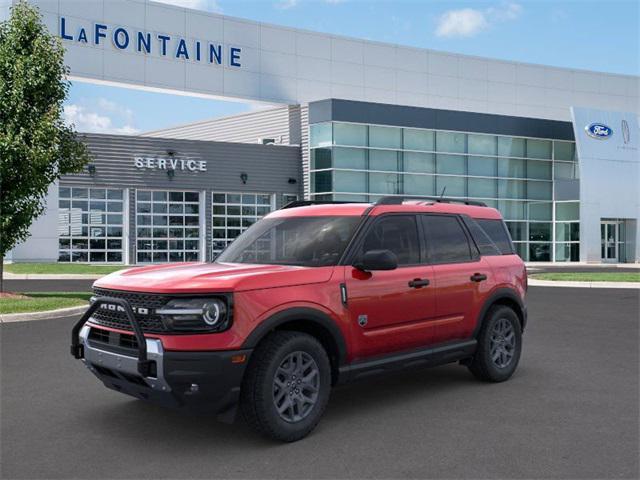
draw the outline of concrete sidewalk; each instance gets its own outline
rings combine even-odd
[[[16,274],[5,272],[3,276],[5,280],[95,280],[107,275],[105,274]]]

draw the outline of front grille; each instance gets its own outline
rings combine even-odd
[[[166,296],[159,295],[109,290],[97,288],[94,288],[94,294],[98,297],[109,297],[127,300],[134,310],[138,308],[147,308],[150,314],[145,314],[133,313],[143,332],[166,332],[167,330],[160,318],[160,316],[155,314],[155,310],[165,305],[169,300]],[[108,327],[126,330],[132,330],[132,327],[125,313],[121,311],[104,309],[99,307],[92,315],[92,321],[97,324]]]

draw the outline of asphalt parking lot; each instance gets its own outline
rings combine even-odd
[[[520,367],[512,381],[494,385],[476,382],[464,368],[454,365],[375,378],[335,389],[323,421],[310,437],[294,444],[278,444],[257,436],[243,424],[223,425],[210,418],[159,408],[107,390],[68,354],[69,333],[73,318],[6,324],[2,326],[1,429],[2,478],[535,478],[639,478],[639,290],[531,288],[529,296],[530,321]]]

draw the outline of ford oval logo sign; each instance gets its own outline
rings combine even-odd
[[[593,138],[600,139],[607,139],[612,136],[613,132],[611,128],[606,125],[599,123],[592,123],[585,128],[587,134]]]

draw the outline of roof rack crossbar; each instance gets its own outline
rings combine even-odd
[[[448,197],[422,196],[404,196],[386,196],[379,199],[376,203],[376,205],[398,205],[407,200],[421,200],[440,203],[456,203],[473,206],[487,207],[487,205],[483,202],[471,200]]]
[[[363,203],[368,203],[366,202],[342,201],[318,200],[294,200],[281,207],[281,209],[286,209],[307,206],[315,205],[336,204]]]

